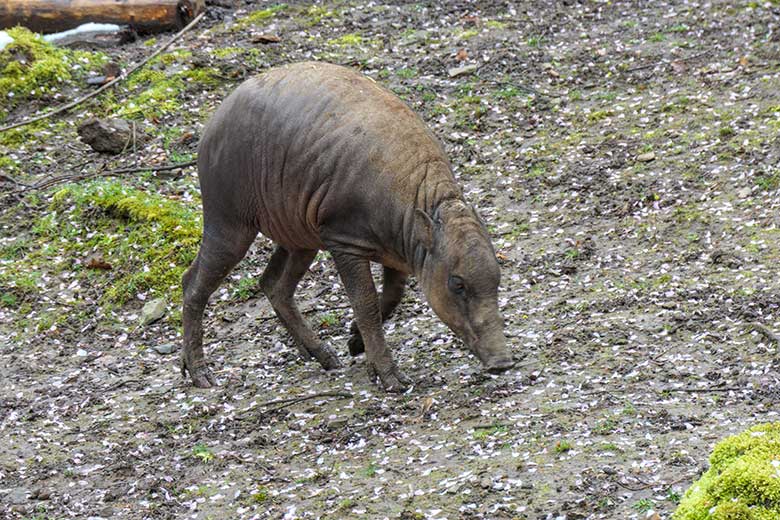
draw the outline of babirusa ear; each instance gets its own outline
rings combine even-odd
[[[429,215],[420,209],[415,209],[414,234],[415,232],[417,238],[426,249],[431,249],[433,244],[434,223]]]

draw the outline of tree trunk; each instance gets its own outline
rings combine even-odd
[[[64,31],[89,22],[129,25],[140,33],[151,33],[182,28],[187,23],[203,9],[204,0],[0,0],[0,29],[21,25],[35,32],[48,33]]]

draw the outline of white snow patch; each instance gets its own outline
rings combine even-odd
[[[14,41],[12,37],[5,31],[0,31],[0,51],[4,48],[10,43]]]
[[[64,38],[81,33],[112,33],[120,30],[120,26],[115,24],[95,23],[90,22],[90,23],[83,24],[73,29],[67,30],[62,32],[49,34],[43,36],[43,39],[48,42],[55,42]]]

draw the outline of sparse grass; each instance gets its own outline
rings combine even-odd
[[[608,435],[614,432],[617,428],[617,424],[614,420],[610,419],[604,419],[606,420],[601,420],[596,423],[592,430],[594,434],[601,435]]]
[[[13,294],[8,292],[4,292],[0,294],[0,307],[10,308],[14,308],[18,305],[18,301],[17,297]]]
[[[655,503],[650,499],[645,498],[637,501],[632,507],[635,510],[640,513],[645,513],[654,509]]]
[[[554,452],[557,454],[562,454],[567,452],[573,449],[573,446],[570,441],[563,439],[556,441],[554,448]]]
[[[257,25],[265,22],[287,8],[287,4],[283,4],[278,4],[268,8],[254,11],[245,17],[236,21],[232,28],[233,31],[245,30],[249,25]]]
[[[233,292],[233,298],[239,301],[245,301],[251,298],[255,293],[257,289],[257,280],[253,277],[244,277],[246,278],[241,278],[235,286]]]
[[[366,40],[360,35],[356,33],[349,33],[338,37],[331,39],[327,41],[328,44],[339,47],[356,47],[364,45],[369,45],[373,43],[371,40]]]
[[[532,36],[528,38],[526,42],[529,47],[539,47],[543,44],[543,40],[541,36]]]
[[[780,170],[776,171],[770,171],[768,170],[763,173],[756,176],[754,179],[755,184],[763,191],[772,191],[778,189],[780,186]]]
[[[268,491],[265,487],[257,488],[259,489],[250,495],[250,501],[255,504],[261,504],[265,503],[270,499],[270,495]]]
[[[192,450],[192,456],[200,460],[204,463],[210,463],[214,458],[214,454],[206,445],[202,444],[196,444]]]
[[[505,425],[496,424],[488,427],[483,427],[475,429],[472,437],[476,440],[483,440],[494,435],[508,432],[508,427]]]
[[[372,477],[376,475],[378,467],[373,463],[370,463],[364,468],[363,473],[366,477]]]
[[[498,29],[498,30],[507,28],[508,24],[505,22],[494,20],[488,20],[485,24],[487,28],[494,29]]]
[[[327,313],[319,315],[319,324],[320,328],[331,328],[339,324],[339,320],[338,316],[334,313]]]
[[[454,35],[455,40],[468,40],[478,35],[479,31],[475,29],[469,29],[465,30],[461,30]]]
[[[348,510],[352,509],[355,505],[353,500],[348,498],[340,501],[337,506],[337,510],[342,512],[346,512]]]

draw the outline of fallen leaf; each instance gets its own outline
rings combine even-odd
[[[105,260],[101,254],[96,253],[91,255],[87,258],[85,263],[87,268],[94,269],[101,269],[108,270],[112,269],[112,265]]]
[[[683,62],[679,60],[675,60],[670,63],[672,64],[671,65],[672,69],[675,73],[680,74],[686,71],[687,67],[684,62]]]
[[[749,62],[747,56],[741,56],[739,60],[739,65],[743,67],[747,67]]]
[[[420,412],[420,416],[423,417],[429,413],[431,408],[434,403],[434,399],[431,397],[427,397],[423,399],[421,406]]]
[[[191,132],[185,132],[177,141],[178,144],[186,144],[192,141],[195,135]]]
[[[458,50],[455,58],[459,61],[464,61],[468,59],[468,54],[466,50],[462,48]]]
[[[472,15],[466,15],[462,17],[461,18],[461,22],[466,26],[472,25],[477,26],[480,22],[480,20],[478,16]]]
[[[281,39],[278,35],[264,33],[262,34],[258,34],[253,36],[251,41],[254,43],[268,44],[271,43],[277,43],[281,41]]]

